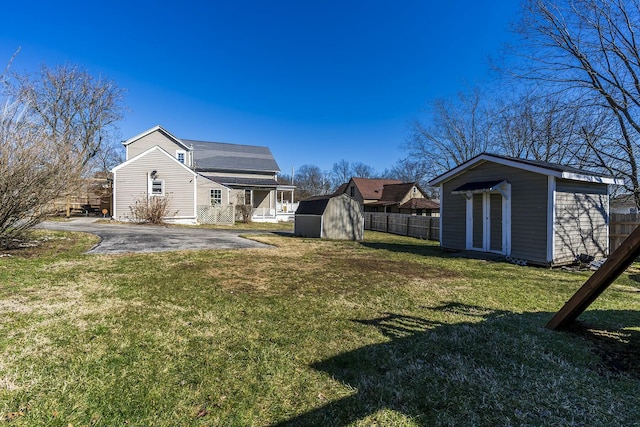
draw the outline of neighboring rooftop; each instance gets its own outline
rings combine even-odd
[[[373,199],[377,200],[382,197],[383,191],[385,185],[394,184],[402,184],[402,181],[398,180],[386,179],[360,178],[352,178],[354,183],[362,195],[364,199]]]
[[[386,202],[400,202],[407,194],[417,184],[413,183],[403,183],[399,184],[386,184],[383,188],[382,195],[379,200]]]
[[[435,210],[439,209],[440,205],[438,202],[429,199],[423,198],[413,198],[398,207],[401,209],[409,209],[416,210],[420,209],[427,210]]]

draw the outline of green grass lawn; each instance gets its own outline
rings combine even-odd
[[[42,247],[12,253],[12,257],[0,257],[0,423],[15,426],[262,426],[282,423],[302,426],[325,425],[399,426],[634,425],[640,421],[640,298],[638,269],[632,269],[611,286],[581,318],[584,323],[571,332],[551,332],[543,326],[590,275],[461,258],[441,251],[433,242],[369,232],[362,243],[301,239],[272,234],[256,235],[254,239],[274,245],[271,249],[182,252],[107,256],[82,254],[96,239],[83,234],[39,233]]]

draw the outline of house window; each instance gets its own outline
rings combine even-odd
[[[210,205],[213,206],[217,206],[222,204],[222,194],[220,189],[211,189],[210,192]]]
[[[176,151],[176,157],[179,162],[185,164],[186,152],[181,150],[180,151]]]
[[[351,186],[350,189],[350,195],[351,197],[355,197],[355,187]]]
[[[152,179],[150,183],[150,189],[151,187],[150,195],[155,196],[163,196],[164,194],[164,180],[154,179]]]

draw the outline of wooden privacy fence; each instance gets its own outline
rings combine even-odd
[[[609,252],[611,253],[620,246],[623,241],[640,225],[640,214],[610,214],[609,237]]]
[[[379,231],[431,240],[439,240],[440,217],[419,216],[415,216],[404,214],[396,214],[364,212],[365,230]],[[640,224],[640,214],[610,214],[609,235],[609,252],[612,253]]]
[[[384,232],[431,240],[439,240],[440,217],[420,216],[404,214],[380,213],[364,212],[365,229],[368,230]]]

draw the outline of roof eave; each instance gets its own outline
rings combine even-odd
[[[210,167],[201,167],[197,166],[197,159],[196,161],[196,165],[194,169],[199,172],[209,173],[213,172],[230,173],[236,173],[240,172],[251,173],[277,173],[281,171],[279,170],[252,169],[237,168],[239,169],[229,169]]]
[[[624,180],[622,179],[610,177],[597,176],[585,174],[579,174],[568,172],[563,172],[561,178],[566,179],[580,181],[595,183],[607,184],[616,185],[624,185]]]
[[[434,187],[459,175],[468,169],[478,164],[490,161],[491,162],[514,168],[544,175],[559,178],[589,182],[608,184],[620,184],[622,180],[614,178],[588,174],[579,174],[571,172],[565,172],[524,163],[491,155],[486,153],[483,153],[467,161],[429,181],[429,185]]]

